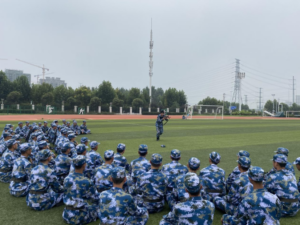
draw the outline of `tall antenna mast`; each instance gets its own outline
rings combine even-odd
[[[152,59],[153,57],[153,53],[152,51],[153,47],[152,30],[152,17],[151,20],[151,24],[150,41],[150,50],[149,59],[150,57],[149,66],[149,75],[150,79],[149,96],[150,99],[149,104],[149,108],[151,108],[152,98],[152,84],[153,68],[153,63]]]

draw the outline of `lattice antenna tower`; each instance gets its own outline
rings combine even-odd
[[[152,84],[153,68],[153,51],[152,53],[153,48],[153,44],[154,44],[153,40],[152,23],[152,18],[151,20],[151,24],[150,41],[150,49],[149,60],[150,58],[149,65],[149,75],[150,79],[149,96],[150,99],[149,104],[149,108],[151,108],[152,98]]]
[[[241,85],[241,81],[244,77],[245,79],[245,73],[241,73],[240,70],[240,60],[238,59],[236,59],[236,64],[235,77],[235,81],[234,90],[232,98],[232,102],[238,102],[239,104],[239,111],[241,111],[242,101]]]

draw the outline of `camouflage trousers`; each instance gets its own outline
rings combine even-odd
[[[0,182],[7,183],[9,183],[12,177],[12,171],[8,172],[0,172]]]
[[[88,205],[84,208],[79,210],[72,210],[65,208],[62,215],[63,219],[67,222],[66,223],[74,225],[81,224],[85,224],[90,223],[97,220],[98,216],[98,209],[97,205]]]
[[[81,130],[81,134],[90,134],[92,132],[89,130]]]
[[[156,202],[151,202],[153,201],[149,202],[148,200],[143,199],[143,205],[139,204],[139,206],[147,208],[148,212],[151,214],[161,212],[164,208],[165,202],[164,200]]]
[[[57,193],[50,189],[47,193],[43,194],[31,194],[30,191],[26,198],[26,200],[27,206],[28,206],[33,209],[39,211],[47,210],[52,208],[57,204],[61,202],[63,197],[63,193]]]
[[[131,216],[127,217],[125,224],[128,225],[133,225],[131,224],[139,225],[143,225],[147,223],[149,216],[149,214],[147,213],[141,216]]]
[[[234,205],[224,200],[224,199],[220,197],[216,197],[213,199],[213,203],[214,203],[216,208],[224,212],[229,215],[235,215],[236,211],[237,213],[237,207],[239,206],[235,205]]]
[[[281,215],[282,217],[295,216],[298,212],[300,210],[300,206],[299,202],[295,202],[291,203],[281,201],[282,206],[283,210],[281,211]]]
[[[27,195],[29,191],[29,183],[27,182],[23,182],[17,183],[13,181],[12,180],[9,187],[9,191],[12,196],[19,197],[23,197],[27,196]]]

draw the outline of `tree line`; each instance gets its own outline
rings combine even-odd
[[[61,106],[63,101],[66,108],[75,106],[75,105],[84,107],[89,106],[95,109],[99,106],[107,106],[111,104],[115,107],[123,107],[127,106],[148,108],[150,99],[149,96],[149,86],[142,89],[134,87],[130,89],[120,88],[113,88],[112,84],[108,81],[103,81],[99,86],[93,87],[81,86],[75,89],[71,87],[65,87],[62,85],[58,87],[54,88],[49,84],[45,83],[41,84],[34,84],[30,85],[26,77],[22,75],[12,82],[8,80],[4,72],[0,70],[0,98],[5,100],[4,104],[24,104],[47,105],[54,105]],[[152,87],[152,100],[151,107],[168,108],[175,108],[184,107],[187,102],[187,98],[183,90],[178,90],[175,88],[171,88],[164,90],[161,88]]]

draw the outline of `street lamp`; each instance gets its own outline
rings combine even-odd
[[[276,94],[272,94],[273,98],[273,115],[275,111],[274,112],[275,108],[274,110],[275,97],[274,99],[275,95]]]

